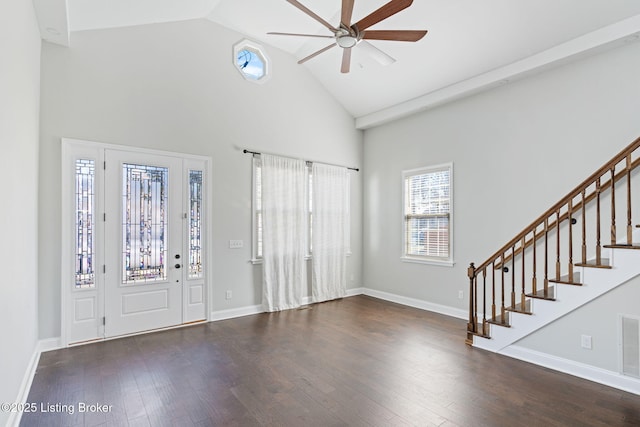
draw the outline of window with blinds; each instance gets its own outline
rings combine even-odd
[[[453,227],[452,214],[452,175],[453,169],[452,164],[446,164],[403,172],[403,211],[404,215],[403,256],[404,260],[453,265],[452,232]]]

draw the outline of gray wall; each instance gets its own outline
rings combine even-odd
[[[42,55],[42,93],[40,203],[39,219],[40,231],[40,338],[60,336],[60,137],[69,137],[109,143],[211,156],[213,173],[212,254],[213,311],[251,306],[261,303],[261,265],[250,265],[251,248],[251,157],[242,153],[243,148],[339,164],[360,166],[362,161],[362,133],[354,129],[353,119],[293,57],[276,49],[264,46],[273,66],[272,78],[262,85],[245,81],[232,64],[232,46],[244,36],[206,20],[182,22],[73,33],[70,48],[44,43]],[[361,286],[361,229],[362,205],[361,175],[356,174],[352,182],[352,255],[348,262],[349,287]],[[242,250],[228,249],[229,239],[242,239],[246,243]],[[225,300],[225,290],[233,290],[233,299]]]
[[[0,143],[2,154],[0,161],[0,178],[4,208],[0,210],[0,257],[7,268],[4,280],[0,284],[0,322],[2,343],[0,347],[0,402],[16,402],[24,375],[35,352],[38,337],[37,310],[37,257],[38,235],[37,208],[40,59],[41,42],[32,2],[20,0],[0,1]],[[0,425],[5,425],[11,413],[0,411]]]
[[[369,288],[465,310],[467,306],[467,268],[470,262],[481,263],[527,225],[624,147],[640,135],[640,43],[631,43],[618,48],[601,53],[411,117],[365,131],[363,285]],[[454,268],[406,263],[400,261],[402,222],[401,197],[401,171],[446,162],[454,162],[454,243],[456,264]],[[607,348],[599,358],[567,348],[580,343],[579,328],[548,327],[544,336],[522,341],[520,345],[608,368],[618,349]],[[588,310],[592,317],[580,314],[585,330],[599,328],[597,322],[602,316],[615,317],[616,308],[609,298],[621,301],[636,294],[626,285],[607,298],[596,301]],[[458,299],[458,290],[463,290],[465,299]],[[628,308],[638,314],[640,307]],[[566,333],[573,334],[572,340],[567,340]],[[571,319],[562,325],[576,324]],[[636,223],[640,220],[636,209]]]

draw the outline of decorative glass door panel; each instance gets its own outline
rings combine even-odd
[[[122,167],[122,180],[123,184],[122,195],[122,280],[122,284],[130,284],[142,282],[163,281],[167,280],[167,251],[166,232],[168,228],[167,220],[168,206],[168,168],[124,163]]]

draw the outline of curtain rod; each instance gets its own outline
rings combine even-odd
[[[248,150],[244,148],[243,153],[247,154],[248,153],[254,155],[260,155],[263,153]],[[332,166],[344,167],[350,170],[355,170],[353,171],[359,172],[359,168],[350,167],[340,166],[342,165],[329,164]],[[305,160],[305,161],[310,163],[314,163],[313,161],[309,160]],[[320,162],[315,162],[318,163],[322,163],[326,164],[328,163]],[[279,156],[282,157],[287,157],[285,156]]]

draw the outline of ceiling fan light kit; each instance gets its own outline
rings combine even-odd
[[[423,38],[428,30],[381,30],[363,31],[368,28],[409,7],[414,0],[392,0],[359,21],[352,24],[351,19],[355,0],[342,0],[341,21],[338,27],[333,26],[296,0],[285,0],[324,26],[332,32],[332,36],[327,36],[308,34],[301,34],[273,32],[267,34],[274,35],[330,38],[334,39],[334,43],[321,49],[298,61],[299,65],[336,46],[343,49],[341,72],[347,74],[350,70],[351,49],[363,40],[380,40],[414,42]],[[387,63],[393,63],[392,59]]]

